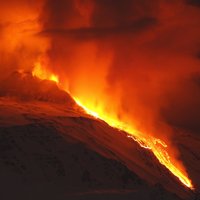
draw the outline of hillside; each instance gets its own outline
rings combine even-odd
[[[126,137],[126,133],[115,129],[109,126],[104,122],[87,115],[75,103],[67,93],[59,90],[53,82],[44,82],[49,85],[47,93],[45,87],[41,82],[37,85],[38,80],[28,75],[21,77],[21,75],[15,73],[16,79],[13,85],[7,80],[1,88],[7,88],[4,92],[1,89],[0,108],[0,146],[1,150],[0,157],[0,176],[1,194],[3,194],[5,200],[14,198],[21,199],[91,199],[167,199],[191,199],[195,198],[195,194],[186,188],[164,167],[160,164],[150,151],[140,147],[136,142]],[[197,187],[199,187],[199,159],[198,154],[200,141],[199,138],[193,138],[189,133],[183,133],[176,138],[176,142],[180,149],[183,156],[183,160],[189,170],[192,179]],[[31,84],[35,86],[34,92],[22,89],[25,81],[29,82],[30,77],[32,81]],[[192,150],[188,144],[193,144]],[[58,101],[54,94],[58,96]]]

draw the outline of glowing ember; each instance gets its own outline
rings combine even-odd
[[[74,98],[72,94],[71,95],[74,99],[78,105],[84,109],[86,113],[98,119],[100,119],[104,121],[110,125],[111,126],[118,129],[118,130],[126,132],[128,136],[127,137],[132,139],[138,143],[142,148],[145,148],[151,150],[156,157],[162,165],[163,165],[186,186],[191,189],[195,189],[194,188],[191,181],[188,177],[187,173],[182,168],[177,166],[172,160],[167,150],[167,144],[163,141],[150,135],[146,134],[143,133],[133,128],[133,126],[129,124],[123,122],[116,118],[111,117],[108,115],[104,113],[102,109],[96,108],[96,110],[94,106],[85,106],[79,99],[75,97]],[[36,76],[41,79],[46,79],[54,81],[59,84],[59,80],[58,78],[59,77],[54,74],[48,73],[50,72],[44,69],[43,69],[40,63],[36,63],[35,67],[32,73],[34,77],[35,76]]]
[[[58,76],[52,73],[51,73],[47,70],[46,70],[42,67],[40,62],[36,62],[38,63],[35,63],[35,66],[32,72],[32,75],[37,77],[43,80],[46,80],[44,79],[48,80],[55,81],[53,82],[59,83],[59,79]]]
[[[81,107],[90,115],[91,115],[96,118],[100,118],[99,117],[98,113],[95,112],[90,110],[81,103],[77,98],[73,97],[77,104]]]

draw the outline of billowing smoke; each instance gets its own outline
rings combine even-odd
[[[8,0],[6,1],[1,1],[0,6],[0,68],[0,78],[2,79],[9,75],[12,71],[21,69],[26,70],[30,70],[40,55],[46,51],[48,44],[46,39],[42,39],[35,35],[41,30],[41,25],[39,21],[40,12],[42,8],[42,1],[36,0],[37,1],[29,0]]]
[[[76,96],[80,98],[85,104],[93,107],[97,107],[112,115],[117,115],[118,118],[136,125],[140,130],[147,131],[162,137],[166,132],[170,132],[168,124],[172,124],[176,126],[184,126],[187,128],[196,128],[198,122],[194,120],[199,118],[199,104],[200,100],[199,85],[200,80],[199,71],[199,55],[200,29],[199,25],[200,19],[198,1],[168,0],[157,0],[152,2],[144,0],[121,0],[117,1],[113,0],[62,0],[58,3],[53,0],[47,0],[43,8],[43,11],[40,17],[43,29],[38,35],[51,40],[47,54],[48,60],[48,66],[57,74],[58,74],[63,85]]]
[[[18,0],[9,0],[0,4],[0,33],[1,37],[0,56],[0,77],[15,69],[32,70],[35,63],[40,62],[58,76],[62,86],[80,99],[85,104],[98,109],[129,123],[133,123],[138,129],[162,137],[170,131],[169,125],[198,129],[198,120],[200,113],[200,94],[199,90],[200,80],[200,46],[200,11],[198,0],[157,0],[153,1],[141,0],[62,0],[58,1],[53,0],[38,1]]]

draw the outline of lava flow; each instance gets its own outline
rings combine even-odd
[[[145,134],[137,130],[131,125],[122,121],[119,120],[104,113],[104,111],[94,107],[95,106],[85,106],[81,101],[79,98],[75,97],[70,92],[66,90],[68,92],[69,92],[78,105],[83,108],[86,113],[96,118],[104,121],[112,127],[117,128],[118,130],[126,132],[128,137],[132,139],[138,143],[142,148],[145,148],[151,150],[156,157],[162,165],[163,165],[175,176],[187,187],[191,189],[194,189],[192,182],[188,177],[188,176],[184,169],[177,164],[179,162],[175,160],[177,159],[172,158],[172,157],[168,152],[168,147],[166,143],[160,139],[159,139],[147,134]],[[63,89],[58,77],[58,76],[52,73],[45,69],[43,69],[41,64],[40,63],[36,63],[33,72],[32,71],[33,76],[35,76],[41,79],[46,79],[51,80],[55,82]],[[174,163],[174,159],[176,162],[177,163]]]
[[[88,114],[94,116],[94,117],[102,120],[109,124],[111,126],[127,133],[129,138],[130,138],[137,142],[142,147],[151,150],[156,157],[162,165],[163,165],[186,186],[191,189],[195,189],[194,188],[191,181],[187,176],[186,171],[185,174],[182,170],[175,166],[175,165],[171,160],[170,156],[167,151],[167,144],[163,141],[157,138],[155,138],[151,136],[146,136],[140,132],[131,127],[130,125],[116,119],[111,118],[107,116],[102,113],[97,113],[87,107],[86,107],[76,98],[74,98],[74,99],[78,105],[82,107]]]

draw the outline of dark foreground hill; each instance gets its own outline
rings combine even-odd
[[[73,122],[83,124],[86,122],[92,126],[92,120],[78,117],[71,117],[66,125],[68,132],[63,138],[62,132],[59,132],[60,124],[54,120],[55,115],[47,118],[48,114],[44,113],[42,107],[46,105],[39,102],[31,103],[27,105],[11,101],[8,104],[9,99],[0,99],[0,112],[5,114],[0,116],[0,190],[1,198],[5,200],[15,199],[38,200],[42,200],[46,199],[50,200],[79,199],[136,199],[179,199],[176,195],[171,194],[165,190],[161,185],[150,186],[136,174],[123,165],[118,161],[101,155],[86,146],[82,140],[75,139],[74,134],[78,133],[86,135],[82,137],[90,137],[85,129],[91,127],[73,127]],[[102,152],[108,155],[113,153],[103,146],[100,147],[97,143],[97,148],[102,148]],[[96,141],[92,138],[88,138],[94,146]],[[56,116],[59,121],[60,116]]]
[[[105,122],[94,119],[81,111],[68,94],[61,91],[55,86],[48,82],[45,82],[49,87],[40,84],[37,79],[31,79],[33,84],[38,82],[33,93],[28,90],[24,86],[23,81],[29,82],[30,75],[26,75],[21,78],[19,74],[15,74],[18,82],[17,86],[12,89],[8,81],[4,83],[4,87],[0,85],[2,89],[0,101],[0,193],[3,200],[17,199],[36,200],[62,200],[66,199],[73,200],[91,199],[96,200],[100,199],[105,200],[119,200],[139,199],[143,200],[158,199],[162,200],[189,199],[195,199],[194,193],[182,186],[178,180],[166,169],[159,163],[152,153],[142,148],[134,141],[126,137],[126,133],[119,131],[108,126]],[[192,138],[189,134],[185,134],[176,140],[185,156],[184,160],[197,186],[199,177],[198,174],[199,170],[198,147],[199,142],[198,138]],[[187,144],[188,139],[195,146],[192,151]],[[59,97],[57,102],[54,93]],[[19,87],[23,92],[19,92]],[[48,88],[48,92],[44,91]]]

